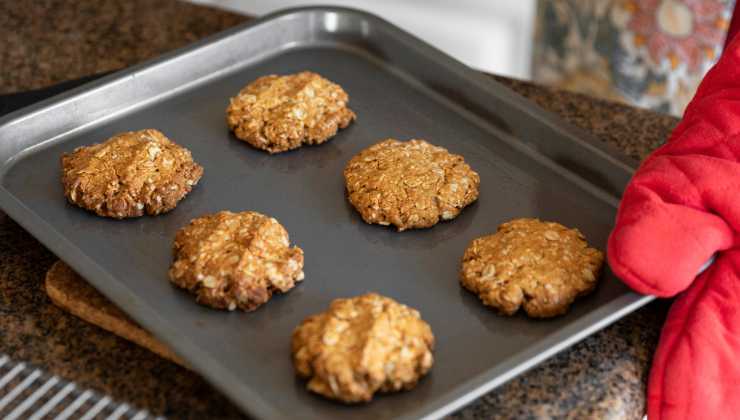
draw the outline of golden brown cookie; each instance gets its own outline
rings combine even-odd
[[[433,365],[434,338],[430,326],[420,318],[418,311],[375,293],[370,293],[358,297],[334,300],[327,311],[307,318],[294,331],[292,337],[292,354],[294,366],[299,376],[308,380],[307,389],[328,398],[350,403],[370,401],[376,392],[390,392],[412,389]]]
[[[529,316],[538,318],[551,317],[564,314],[576,297],[589,293],[595,288],[604,259],[602,252],[588,246],[583,235],[576,229],[569,229],[557,223],[523,218],[502,224],[494,234],[475,239],[466,250],[462,261],[461,282],[465,288],[478,295],[485,305],[491,306],[503,314],[512,315],[522,306]]]
[[[301,248],[289,246],[289,234],[275,219],[256,212],[233,213],[228,211],[223,211],[197,218],[177,232],[174,244],[174,260],[169,272],[170,280],[176,285],[193,293],[199,303],[220,309],[252,311],[268,301],[274,292],[287,292],[304,278],[303,268],[304,258]]]
[[[407,229],[431,227],[441,220],[449,220],[455,218],[463,208],[472,203],[478,198],[480,179],[461,156],[449,153],[445,148],[434,146],[423,140],[412,140],[404,142],[393,139],[387,139],[362,151],[351,159],[345,167],[344,174],[349,200],[366,223],[385,225],[394,224],[400,232]]]
[[[155,215],[172,210],[181,199],[185,197],[198,182],[203,174],[203,168],[193,161],[190,151],[174,143],[157,130],[148,129],[140,131],[120,133],[103,143],[80,147],[61,157],[62,181],[65,195],[70,203],[94,212],[99,215],[118,219],[141,216],[145,214]]]
[[[355,119],[355,115],[347,106],[349,98],[346,92],[338,85],[312,72],[303,72],[285,76],[272,75],[261,77],[246,86],[231,100],[226,112],[228,125],[237,138],[245,141],[255,147],[273,153],[278,153],[297,148],[305,144],[319,144],[328,140],[336,134],[339,128],[345,128]]]

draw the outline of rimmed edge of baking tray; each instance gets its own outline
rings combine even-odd
[[[141,72],[210,46],[241,32],[247,32],[280,19],[303,14],[347,14],[381,28],[397,42],[416,51],[427,59],[466,79],[484,94],[504,102],[516,110],[543,122],[547,128],[572,141],[569,145],[576,153],[588,153],[595,165],[605,161],[624,170],[615,177],[621,192],[636,163],[614,148],[571,126],[495,81],[473,70],[381,19],[365,12],[345,8],[316,6],[289,9],[270,14],[259,20],[240,25],[188,46],[105,77],[10,114],[0,119],[0,141],[17,141],[9,146],[14,148],[0,165],[0,178],[12,164],[13,159],[28,152],[29,147],[21,144],[18,138],[2,139],[2,135],[20,125],[42,117],[44,113],[88,95],[101,94],[102,88],[110,88],[134,78]],[[255,415],[272,418],[286,416],[283,412],[265,402],[253,388],[242,384],[232,376],[228,369],[222,368],[197,347],[187,345],[188,339],[170,330],[167,323],[152,309],[140,305],[136,298],[95,262],[74,246],[0,185],[0,205],[16,221],[40,240],[65,261],[78,261],[72,266],[106,295],[125,296],[116,302],[139,323],[176,348],[185,347],[183,354],[204,377],[208,378],[244,410]],[[557,334],[553,334],[532,347],[450,390],[435,402],[416,409],[402,418],[434,418],[451,412],[651,301],[653,296],[642,296],[629,292],[568,326]],[[37,147],[94,124],[99,124],[126,112],[165,98],[228,72],[233,68],[224,68],[221,72],[204,76],[176,89],[146,97],[146,91],[139,94],[143,97],[113,110],[102,110],[94,115],[70,116],[45,132],[20,130],[15,136],[25,135],[46,139],[32,146]],[[556,161],[560,158],[543,144],[535,146],[540,155]],[[259,56],[246,61],[233,61],[236,68],[264,58]],[[573,168],[558,164],[578,174],[580,169],[589,172],[589,168]],[[566,340],[557,337],[568,335]],[[607,189],[614,192],[614,185]]]

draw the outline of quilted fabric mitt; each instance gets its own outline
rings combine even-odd
[[[727,419],[740,417],[740,263],[740,112],[740,36],[735,36],[716,65],[706,76],[680,122],[665,145],[656,151],[642,164],[625,191],[608,246],[608,258],[613,271],[626,283],[638,292],[665,297],[678,296],[669,312],[653,362],[648,385],[648,416],[649,420],[710,418]],[[697,278],[700,267],[714,255],[716,261]]]

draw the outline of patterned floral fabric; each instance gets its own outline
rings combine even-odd
[[[735,0],[538,0],[538,8],[532,72],[534,79],[539,82],[680,116],[704,75],[720,55],[734,6]]]

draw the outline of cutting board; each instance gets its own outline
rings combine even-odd
[[[152,335],[138,325],[113,304],[91,286],[69,266],[60,260],[53,264],[46,274],[45,283],[46,293],[54,304],[64,310],[88,322],[130,341],[182,366],[187,367],[186,363],[165,345],[159,341]]]

